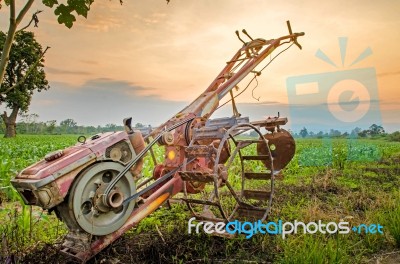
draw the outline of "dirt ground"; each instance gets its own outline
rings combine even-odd
[[[367,263],[370,264],[399,264],[400,262],[400,251],[395,251],[393,252],[389,252],[378,254],[370,259]]]
[[[195,237],[177,232],[164,236],[162,240],[158,233],[145,233],[136,235],[130,234],[124,236],[118,240],[101,252],[94,258],[86,262],[92,264],[142,263],[271,263],[274,257],[263,254],[258,255],[248,242],[244,241],[239,241],[232,244],[233,247],[238,247],[242,250],[236,254],[231,254],[227,255],[226,246],[227,243],[225,239],[218,237],[207,237],[203,235]],[[79,263],[59,254],[57,245],[44,245],[42,248],[30,251],[24,258],[19,259],[15,259],[15,263],[45,263],[49,264],[68,263]],[[243,254],[246,250],[246,246],[249,249],[248,254]],[[203,241],[203,243],[198,242]]]
[[[240,250],[238,254],[227,254],[226,247],[228,243],[223,238],[200,236],[193,239],[193,237],[177,232],[161,238],[158,233],[154,233],[132,234],[126,235],[101,252],[94,258],[88,261],[89,264],[106,264],[129,263],[274,263],[274,256],[265,252],[260,255],[254,247],[249,245],[244,241],[234,243],[230,246],[238,246]],[[16,259],[9,259],[5,263],[9,264],[16,263],[44,263],[48,264],[75,263],[80,263],[61,255],[58,251],[58,245],[44,245],[44,246],[27,253],[24,258]],[[366,264],[400,264],[400,251],[394,251],[392,252],[384,252],[370,256],[365,261]],[[199,245],[199,240],[205,242],[197,248],[195,245]]]

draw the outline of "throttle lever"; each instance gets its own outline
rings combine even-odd
[[[290,21],[288,20],[286,21],[289,32],[289,35],[292,35],[293,34],[292,31],[290,23]]]
[[[249,35],[245,29],[242,29],[242,32],[249,38],[250,38],[251,41],[253,41],[253,38]]]
[[[235,32],[239,40],[244,44],[246,44],[246,42],[242,40],[239,34],[239,32],[237,29]]]

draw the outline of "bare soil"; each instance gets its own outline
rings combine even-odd
[[[230,241],[227,239],[219,237],[209,237],[205,235],[190,235],[180,232],[173,232],[163,235],[162,239],[157,232],[151,233],[150,232],[138,234],[129,234],[125,235],[87,262],[91,264],[99,263],[104,264],[129,263],[271,263],[274,257],[265,252],[262,252],[261,248],[255,248],[253,244],[245,240]],[[57,245],[46,244],[40,248],[31,251],[21,259],[14,259],[15,263],[44,263],[48,264],[69,263],[79,263],[75,261],[67,258],[59,253]],[[232,251],[226,249],[230,247],[237,249]]]

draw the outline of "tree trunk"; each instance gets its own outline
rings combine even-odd
[[[16,120],[19,109],[19,107],[14,107],[10,116],[7,116],[6,110],[1,116],[6,126],[4,137],[7,138],[11,138],[16,136]]]

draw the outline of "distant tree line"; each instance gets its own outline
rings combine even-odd
[[[77,122],[70,118],[63,120],[59,123],[55,120],[45,121],[47,122],[38,121],[39,117],[37,114],[23,114],[23,113],[18,116],[20,116],[19,120],[16,124],[16,128],[17,134],[75,134],[90,135],[98,133],[107,132],[120,131],[124,130],[124,126],[110,123],[103,126],[90,126],[78,125]],[[4,133],[6,128],[4,122],[1,122],[0,129],[0,133]],[[142,128],[147,127],[140,123],[136,123],[135,126],[137,128]]]
[[[395,141],[400,142],[400,131],[395,131],[397,132],[394,132],[388,135],[387,137],[389,141]]]
[[[296,138],[325,138],[323,137],[335,138],[380,138],[378,137],[385,138],[390,141],[395,141],[400,142],[400,130],[392,133],[386,133],[384,128],[379,125],[373,124],[367,129],[362,129],[358,127],[354,128],[350,133],[346,132],[342,132],[336,129],[332,129],[328,132],[324,132],[320,131],[321,132],[316,133],[312,131],[308,131],[306,127],[304,127],[297,133],[291,133]]]
[[[110,123],[103,126],[90,126],[78,125],[77,122],[70,118],[63,120],[59,123],[55,120],[45,121],[38,121],[39,115],[34,113],[32,114],[19,113],[19,120],[16,124],[16,128],[17,134],[71,134],[92,135],[97,133],[119,131],[125,130],[123,126]],[[346,132],[342,132],[336,129],[332,129],[328,132],[321,131],[317,132],[309,131],[305,126],[298,132],[289,131],[293,136],[295,138],[345,138],[352,137],[369,138],[384,137],[391,141],[396,141],[400,142],[400,130],[390,134],[386,133],[384,127],[374,124],[367,129],[362,129],[358,127],[354,128],[350,133]],[[150,126],[140,123],[136,123],[134,127],[141,130],[145,130]],[[4,133],[6,129],[4,122],[0,120],[0,133]],[[255,131],[251,131],[250,136],[258,137],[258,135]]]
[[[311,131],[304,127],[299,131],[289,131],[294,138],[374,138],[383,137],[390,141],[396,141],[400,142],[400,130],[390,134],[386,133],[384,128],[379,125],[373,124],[367,129],[362,129],[358,127],[354,128],[351,132],[342,132],[336,129],[332,129],[328,132],[321,131],[317,132]],[[254,131],[252,131],[249,136],[258,137],[258,134]]]
[[[308,131],[306,127],[303,127],[298,133],[294,133],[293,135],[294,137],[303,138],[321,138],[325,137],[336,138],[359,137],[364,138],[369,137],[386,136],[387,134],[382,126],[374,124],[369,127],[369,129],[362,130],[361,128],[357,127],[353,129],[350,133],[346,132],[342,132],[336,129],[332,129],[331,128],[329,132],[318,131],[320,132],[316,133],[312,131]]]

